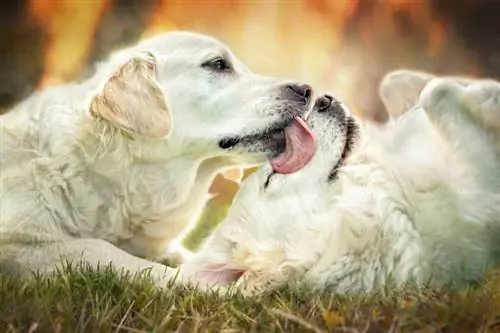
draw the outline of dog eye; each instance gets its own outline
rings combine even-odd
[[[227,60],[223,58],[216,58],[204,63],[201,67],[208,68],[215,71],[222,72],[231,70],[231,66]]]

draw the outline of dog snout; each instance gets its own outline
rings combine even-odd
[[[290,99],[291,100],[302,103],[307,104],[309,103],[313,92],[312,87],[306,84],[286,84],[284,87],[284,94],[286,99]]]

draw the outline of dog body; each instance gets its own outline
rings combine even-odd
[[[72,261],[82,259],[93,266],[113,264],[115,268],[136,272],[149,267],[162,284],[174,272],[151,260],[172,258],[167,246],[203,207],[208,195],[208,189],[215,175],[231,167],[257,165],[269,158],[278,156],[285,150],[283,129],[296,117],[307,111],[311,92],[308,86],[251,73],[221,42],[209,37],[189,32],[174,32],[150,39],[117,53],[98,67],[95,75],[87,81],[50,88],[31,97],[0,118],[1,134],[0,255],[3,271],[53,271],[62,259]]]
[[[393,119],[386,125],[364,124],[356,141],[344,121],[324,121],[321,114],[313,111],[307,120],[318,138],[318,151],[309,166],[291,175],[270,175],[269,165],[264,165],[244,183],[226,218],[195,256],[180,268],[185,281],[203,286],[224,285],[236,281],[241,290],[252,293],[293,282],[304,283],[317,289],[331,288],[338,293],[355,293],[376,291],[413,284],[420,286],[437,286],[450,285],[459,287],[482,278],[489,268],[498,264],[500,228],[500,158],[498,147],[500,108],[500,83],[490,80],[471,80],[459,78],[436,78],[429,74],[407,71],[390,73],[383,81],[380,92]],[[357,143],[339,158],[338,147],[349,140]],[[334,103],[329,112],[347,115],[346,108]]]

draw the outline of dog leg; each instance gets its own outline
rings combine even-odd
[[[0,247],[0,251],[4,260],[2,266],[14,272],[18,272],[25,275],[31,271],[46,274],[50,274],[56,270],[62,268],[63,263],[86,263],[92,268],[96,270],[110,265],[114,269],[118,272],[137,274],[142,272],[149,271],[150,276],[155,284],[160,287],[166,287],[169,281],[176,276],[176,270],[158,263],[151,262],[134,256],[116,247],[107,241],[99,239],[73,239],[48,243],[41,243],[36,245],[16,244],[5,244]]]
[[[431,122],[441,135],[449,144],[455,150],[472,161],[482,161],[484,166],[489,166],[495,169],[498,165],[498,161],[497,154],[492,154],[495,150],[495,144],[485,129],[475,118],[480,117],[484,119],[490,116],[490,112],[495,108],[478,108],[479,104],[472,101],[470,92],[475,90],[473,83],[465,85],[453,78],[441,78],[430,81],[421,94],[419,103],[425,110]],[[497,97],[491,99],[493,104]]]
[[[427,73],[408,70],[396,70],[385,75],[379,86],[379,95],[384,104],[389,115],[393,117],[399,116],[415,106],[421,92],[425,86],[434,76]]]
[[[416,105],[422,92],[427,84],[436,77],[430,73],[408,70],[396,70],[390,72],[384,76],[379,86],[379,95],[383,102],[388,112],[392,117],[396,117],[406,112]],[[465,77],[451,76],[445,78],[452,81],[453,81],[459,85],[466,87],[476,81]]]
[[[16,168],[6,168],[2,170],[0,180],[2,187],[0,194],[0,266],[2,271],[12,271],[26,274],[30,271],[52,272],[62,263],[61,259],[73,262],[87,261],[94,268],[111,264],[116,269],[137,273],[142,270],[150,269],[152,278],[159,285],[165,284],[167,280],[175,275],[174,269],[136,257],[116,247],[107,241],[100,239],[70,237],[69,234],[78,234],[80,231],[74,223],[75,219],[71,214],[65,214],[57,197],[57,186],[48,187],[50,180],[46,173],[40,181],[48,182],[37,187],[32,179],[27,178],[24,174],[29,174],[33,171],[26,165],[21,165]],[[50,188],[42,193],[40,188]]]

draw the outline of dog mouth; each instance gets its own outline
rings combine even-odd
[[[267,130],[261,133],[249,135],[241,137],[233,137],[224,139],[219,142],[219,147],[228,150],[238,145],[251,146],[258,142],[265,146],[266,150],[270,150],[269,159],[273,172],[283,174],[291,174],[301,169],[309,163],[313,157],[316,151],[316,140],[314,135],[306,123],[304,116],[295,116],[276,123],[268,127]]]
[[[337,177],[338,171],[345,163],[347,159],[351,154],[358,140],[359,134],[359,126],[355,119],[352,116],[346,115],[345,126],[346,129],[344,143],[340,156],[329,173],[327,181],[330,182],[334,181]],[[272,159],[271,160],[272,169],[267,175],[263,185],[264,189],[267,189],[274,175],[281,173],[286,175],[286,172],[278,172],[273,165],[273,160],[278,160],[284,158],[279,155]],[[336,123],[339,120],[335,120]],[[334,137],[333,133],[331,137]],[[306,164],[310,161],[309,159]],[[285,167],[286,169],[286,162]]]

